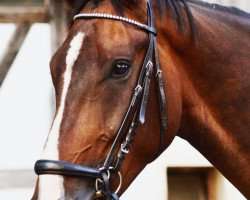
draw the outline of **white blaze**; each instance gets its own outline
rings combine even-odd
[[[73,39],[70,44],[70,47],[67,54],[66,59],[66,68],[64,74],[64,81],[62,93],[58,111],[53,123],[48,139],[43,152],[42,159],[59,160],[58,143],[60,131],[61,122],[62,122],[63,115],[67,93],[70,84],[73,68],[73,66],[79,55],[81,47],[85,37],[85,33],[79,32]],[[39,200],[56,200],[64,197],[64,193],[63,178],[62,176],[54,175],[43,175],[39,177]]]

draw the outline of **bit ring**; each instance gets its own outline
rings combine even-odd
[[[119,184],[116,190],[115,189],[115,194],[116,194],[120,191],[122,184],[122,180],[123,182],[122,177],[122,176],[119,170],[117,173],[119,177]],[[103,191],[99,189],[98,184],[99,183],[104,183],[102,182],[104,181],[99,178],[97,178],[95,183],[95,187],[97,192],[99,191]],[[113,167],[110,167],[108,171],[107,169],[107,174],[109,180],[111,175],[110,171],[111,169],[112,171]]]

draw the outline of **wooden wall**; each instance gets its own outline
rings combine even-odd
[[[0,88],[2,84],[24,41],[33,23],[51,23],[52,47],[53,54],[63,42],[67,34],[67,30],[72,20],[74,14],[78,7],[75,4],[78,1],[74,1],[74,5],[70,6],[67,0],[45,0],[41,3],[36,3],[32,4],[31,0],[15,4],[15,6],[10,2],[4,1],[0,2],[0,23],[12,23],[16,24],[16,29],[2,58],[0,61]],[[72,8],[76,6],[74,9]]]

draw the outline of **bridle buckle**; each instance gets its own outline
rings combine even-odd
[[[155,77],[159,77],[157,76],[162,75],[162,70],[158,70],[156,73]]]
[[[129,149],[127,149],[125,148],[125,144],[121,144],[121,151],[126,154],[130,153],[129,152]]]
[[[96,199],[101,198],[101,197],[106,195],[108,193],[104,190],[106,190],[105,186],[103,186],[105,183],[106,182],[100,178],[97,178],[96,181],[95,185],[96,189],[95,198],[93,199]],[[114,169],[113,167],[109,167],[109,169],[107,170],[103,169],[105,168],[100,168],[100,171],[102,171],[107,174],[107,179],[106,181],[108,181],[108,185],[109,185],[110,177],[111,177],[111,173]],[[117,172],[119,179],[119,184],[117,188],[114,193],[116,194],[120,191],[122,184],[122,176],[120,172],[120,171]],[[114,171],[114,173],[115,172],[117,171]],[[100,186],[101,183],[101,188]]]

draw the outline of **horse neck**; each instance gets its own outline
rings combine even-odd
[[[250,20],[245,19],[235,15],[224,12],[209,9],[199,5],[191,4],[194,16],[198,34],[197,43],[191,46],[190,40],[185,41],[184,36],[176,31],[162,27],[162,34],[159,38],[161,46],[159,49],[162,56],[162,61],[166,76],[176,77],[175,81],[178,82],[177,94],[169,94],[169,98],[179,96],[182,103],[181,121],[178,135],[186,140],[197,149],[227,178],[247,197],[250,197],[250,150],[249,123],[250,103],[249,105],[250,93],[250,69],[249,65],[250,61],[250,36],[249,32],[250,28]],[[174,84],[167,80],[170,78],[165,78],[165,84],[168,85]],[[166,27],[173,27],[173,24],[167,24]]]

